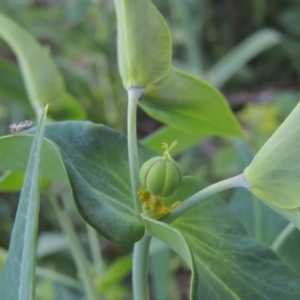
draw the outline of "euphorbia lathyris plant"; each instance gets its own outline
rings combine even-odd
[[[86,222],[111,241],[119,243],[135,243],[133,257],[133,292],[135,300],[148,299],[147,270],[148,250],[151,236],[158,238],[179,254],[185,261],[192,271],[190,299],[298,299],[300,295],[300,277],[273,252],[248,236],[243,226],[229,208],[216,194],[223,190],[235,187],[242,187],[251,191],[298,226],[298,186],[294,179],[296,173],[285,167],[295,163],[299,156],[297,151],[290,152],[299,128],[294,125],[299,113],[299,105],[283,126],[263,148],[244,173],[202,189],[197,179],[189,176],[182,177],[180,166],[171,158],[168,147],[162,157],[138,143],[136,131],[136,111],[138,105],[153,118],[180,130],[204,135],[243,136],[243,132],[236,121],[222,95],[210,85],[192,76],[179,71],[171,65],[171,37],[165,22],[150,0],[115,0],[118,26],[118,55],[120,71],[124,86],[128,93],[128,118],[127,137],[105,126],[86,122],[59,122],[46,125],[45,138],[42,145],[45,112],[38,127],[21,135],[2,137],[0,143],[0,156],[8,158],[0,162],[1,169],[14,170],[24,170],[30,153],[25,180],[8,258],[0,280],[0,292],[4,299],[32,299],[34,291],[34,268],[35,254],[31,246],[35,244],[36,221],[38,214],[38,200],[32,208],[31,198],[36,197],[39,174],[39,161],[41,161],[40,173],[42,177],[63,182],[69,185],[79,212]],[[16,25],[5,17],[0,15],[0,24],[10,30],[0,30],[1,35],[15,51],[21,66],[29,96],[39,116],[39,105],[55,91],[58,98],[65,94],[62,80],[48,55],[25,33]],[[88,278],[88,272],[79,259],[78,264],[88,299],[97,299],[97,293]],[[22,50],[25,43],[30,43],[41,60],[38,70],[28,49]],[[36,220],[34,224],[30,218],[32,214]],[[49,65],[51,74],[45,72]],[[30,260],[26,260],[24,255],[31,256]],[[43,72],[35,73],[44,67]]]

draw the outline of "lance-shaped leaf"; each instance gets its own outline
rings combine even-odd
[[[251,191],[273,209],[288,219],[300,229],[300,212],[299,214],[300,200],[299,198],[300,190],[299,180],[300,176],[300,154],[299,150],[300,140],[300,125],[299,121],[300,115],[300,103],[297,106],[273,135],[265,144],[256,155],[250,165],[246,168],[244,173],[247,181],[251,187]]]
[[[48,103],[51,103],[49,114],[52,109],[58,110],[62,110],[75,118],[81,119],[85,117],[85,113],[73,97],[66,92],[64,82],[62,77],[50,55],[49,49],[43,47],[25,30],[9,18],[0,13],[0,37],[10,46],[17,57],[20,66],[28,96],[32,107],[38,112],[42,106]],[[19,77],[15,80],[18,81]]]
[[[119,67],[124,86],[127,88],[134,86],[145,86],[156,82],[164,76],[170,66],[171,60],[171,37],[167,25],[162,17],[150,0],[114,0],[115,4],[117,16],[118,44],[118,57]]]
[[[168,245],[184,259],[192,271],[190,299],[237,299],[250,300],[255,299],[259,300],[272,299],[282,300],[287,299],[296,299],[300,297],[299,275],[288,266],[271,250],[248,236],[243,226],[231,212],[223,201],[217,197],[212,197],[199,204],[176,220],[170,225],[150,218],[143,215],[147,231]],[[191,180],[188,194],[200,186]]]
[[[36,245],[40,202],[39,191],[40,163],[41,159],[42,143],[44,135],[46,112],[46,108],[43,113],[38,127],[36,133],[29,158],[23,187],[21,192],[20,199],[11,238],[7,259],[0,278],[1,299],[28,300],[34,299],[35,276],[36,250]]]
[[[147,87],[145,93],[145,97],[139,104],[148,114],[154,118],[175,128],[198,134],[209,135],[213,134],[224,135],[238,135],[243,136],[243,133],[223,96],[214,88],[208,84],[192,76],[179,71],[171,67],[164,78],[156,84]]]

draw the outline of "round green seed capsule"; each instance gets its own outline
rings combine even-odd
[[[152,158],[143,164],[140,171],[140,179],[143,186],[152,194],[156,196],[160,196],[165,197],[169,196],[177,189],[181,182],[182,178],[182,171],[180,165],[171,159],[160,156]]]

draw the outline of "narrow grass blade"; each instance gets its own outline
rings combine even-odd
[[[36,258],[36,246],[39,210],[40,203],[39,196],[39,185],[40,167],[42,143],[44,135],[45,125],[47,106],[41,116],[28,161],[25,178],[20,197],[19,204],[12,233],[8,256],[3,269],[0,279],[0,283],[1,299],[22,300],[30,300],[34,298]]]

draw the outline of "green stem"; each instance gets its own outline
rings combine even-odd
[[[296,229],[296,227],[293,223],[289,223],[280,233],[275,240],[271,246],[271,247],[274,251],[278,251],[284,242],[294,229]]]
[[[137,103],[144,93],[143,87],[132,87],[127,90],[128,94],[128,106],[127,125],[128,147],[129,163],[130,169],[131,183],[135,206],[135,212],[138,217],[142,211],[142,207],[140,199],[138,197],[137,192],[140,188],[139,171],[139,163],[137,143],[136,122]],[[134,246],[132,275],[133,289],[134,300],[149,300],[148,279],[148,255],[151,236],[146,233],[143,238],[138,242]]]
[[[198,192],[186,200],[180,205],[176,208],[168,215],[161,220],[167,223],[170,223],[176,219],[188,210],[210,196],[225,190],[236,187],[242,187],[250,189],[250,187],[244,177],[243,174],[227,179],[211,185]]]
[[[99,294],[98,296],[93,285],[91,270],[89,269],[90,265],[78,240],[78,235],[76,234],[69,217],[67,213],[58,205],[57,200],[53,197],[51,202],[53,206],[56,215],[63,230],[68,238],[70,244],[70,248],[75,262],[80,274],[86,294],[88,300],[94,300],[99,299]]]
[[[86,223],[87,232],[88,236],[88,240],[92,257],[94,269],[98,277],[102,277],[104,273],[105,269],[104,262],[101,254],[101,250],[100,246],[97,232],[88,224]]]
[[[132,276],[133,288],[133,295],[134,300],[149,300],[148,276],[148,255],[151,236],[146,233],[143,238],[138,242],[134,245],[133,262]]]
[[[137,144],[136,121],[137,104],[139,99],[143,96],[144,92],[143,87],[131,87],[127,90],[128,94],[128,101],[127,124],[128,148],[129,161],[130,173],[132,190],[134,199],[136,216],[139,216],[142,211],[142,207],[140,199],[138,197],[137,193],[140,187],[139,172],[139,162]]]

